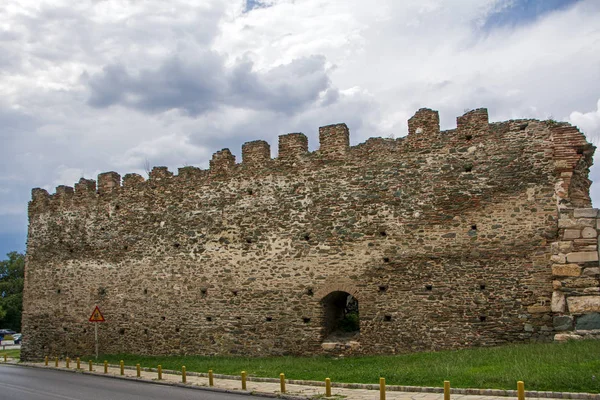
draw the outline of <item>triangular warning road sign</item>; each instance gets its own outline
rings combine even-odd
[[[89,319],[89,322],[105,322],[105,320],[98,307],[97,305]]]

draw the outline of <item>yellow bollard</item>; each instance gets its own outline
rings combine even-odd
[[[381,377],[380,378],[380,400],[385,400],[386,396],[386,391],[385,378]]]
[[[92,372],[93,370],[93,365],[92,360],[89,360],[89,371]]]
[[[523,381],[519,381],[517,382],[518,400],[525,400],[524,382]]]
[[[209,386],[214,386],[214,382],[213,371],[211,370],[208,371],[209,381]]]
[[[160,365],[158,365],[158,380],[162,380],[162,366]]]
[[[326,391],[325,396],[327,397],[331,397],[331,382],[330,378],[326,378],[325,381],[325,385]]]
[[[68,356],[66,359],[66,368],[69,368],[70,364],[70,359]]]
[[[136,368],[137,378],[140,378],[141,376],[141,368],[139,362],[137,365],[136,363]]]
[[[106,359],[104,362],[104,373],[107,374],[108,372],[108,363]]]
[[[48,366],[49,359],[47,355],[45,358],[45,366]]]
[[[58,357],[55,357],[55,367],[58,367],[58,363],[59,363]]]
[[[78,356],[76,360],[77,370],[81,369],[80,366],[80,359]]]
[[[444,380],[444,400],[450,400],[450,382],[446,380],[445,382]]]
[[[280,373],[280,385],[281,393],[285,393],[286,392],[285,381],[285,377],[284,373]]]
[[[120,375],[124,375],[124,361],[122,360],[120,360]]]
[[[186,383],[187,379],[186,374],[186,367],[184,366],[182,366],[182,383]]]
[[[246,390],[247,389],[246,380],[246,371],[242,371],[241,374],[242,390]]]

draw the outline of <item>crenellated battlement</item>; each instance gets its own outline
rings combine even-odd
[[[213,179],[227,179],[234,175],[263,170],[277,172],[284,168],[321,168],[329,162],[355,164],[377,162],[395,157],[411,158],[411,154],[416,154],[428,148],[436,150],[451,149],[465,145],[472,146],[476,143],[485,143],[485,139],[508,140],[516,135],[525,138],[544,127],[543,132],[547,132],[550,146],[547,150],[555,160],[555,174],[560,177],[561,189],[557,195],[562,199],[573,199],[578,207],[589,203],[588,189],[591,182],[584,175],[591,164],[594,147],[587,142],[584,135],[575,127],[565,123],[546,122],[533,120],[517,120],[490,124],[487,109],[481,108],[469,111],[457,118],[457,128],[441,132],[438,111],[422,107],[408,121],[408,137],[395,139],[371,138],[359,145],[350,146],[350,132],[348,126],[343,123],[319,127],[319,149],[309,153],[307,136],[302,133],[291,133],[278,136],[278,157],[272,159],[270,144],[263,140],[250,141],[242,145],[242,161],[238,164],[235,157],[227,147],[214,153],[208,171],[192,166],[180,167],[176,176],[164,166],[154,167],[149,173],[148,181],[138,174],[131,173],[124,176],[121,183],[121,176],[115,171],[98,174],[98,185],[94,180],[81,178],[72,188],[64,185],[58,186],[55,194],[50,195],[43,189],[32,189],[32,211],[43,211],[50,203],[67,204],[73,197],[84,198],[107,196],[119,192],[121,188],[125,191],[136,190],[150,182],[154,185],[176,180],[192,180],[201,185]],[[466,160],[464,164],[472,165],[472,161]],[[574,178],[577,184],[571,184]]]
[[[480,108],[478,109],[472,110],[457,118],[457,133],[466,138],[475,138],[487,135],[489,132],[489,123],[488,110],[485,108]]]
[[[243,144],[242,149],[242,163],[251,166],[262,166],[267,163],[271,159],[270,152],[270,145],[266,141],[260,140],[255,141],[247,142]]]

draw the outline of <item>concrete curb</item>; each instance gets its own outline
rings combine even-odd
[[[590,400],[600,400],[600,394],[571,392],[531,391],[525,391],[525,396],[531,398],[548,398],[567,399]],[[517,390],[489,389],[461,388],[450,388],[450,394],[489,396],[517,397]],[[416,386],[386,385],[386,391],[412,392],[429,393],[444,393],[443,387],[426,387]],[[379,384],[373,384],[347,383],[332,382],[330,386],[339,388],[354,389],[379,390]],[[286,379],[286,383],[306,386],[321,387],[325,387],[325,381],[318,381]],[[246,381],[277,383],[281,382],[277,378],[253,377],[249,376]],[[241,380],[241,376],[236,376],[220,374],[213,374],[215,379]],[[187,375],[192,376],[208,377],[208,373],[189,372],[188,370]],[[177,375],[181,375],[181,371],[167,370],[163,369],[163,373],[167,373]],[[157,372],[156,368],[142,368],[142,370],[149,372]],[[110,367],[117,368],[120,365],[109,364]],[[126,366],[124,368],[134,370],[136,367]]]
[[[280,394],[231,390],[205,386],[194,386],[187,384],[171,382],[150,381],[140,378],[126,377],[82,370],[78,371],[72,369],[58,368],[51,366],[46,367],[28,363],[11,363],[15,365],[21,365],[30,367],[82,373],[86,374],[159,384],[207,390],[228,393],[247,394],[273,398],[283,398],[292,400],[299,399],[309,399],[314,396],[295,396]],[[533,391],[525,391],[525,397],[530,398],[545,398],[591,400],[600,400],[600,394],[567,392]],[[459,388],[450,388],[450,394],[467,395],[511,397],[517,397],[517,390]],[[386,391],[429,393],[443,393],[443,387],[402,386],[398,385],[386,385]],[[344,383],[332,382],[332,387],[351,389],[379,390],[379,384]],[[286,383],[291,384],[316,387],[324,387],[326,383],[319,381],[286,379]],[[253,377],[248,376],[247,381],[257,382],[280,383],[278,378]],[[220,374],[213,374],[215,379],[241,380],[240,376]],[[187,376],[208,377],[208,373],[202,373],[191,371],[186,371]],[[181,375],[181,371],[162,369],[163,374],[176,375]],[[140,368],[146,372],[157,372],[157,368]],[[135,366],[123,366],[128,370],[136,370]],[[119,368],[121,365],[107,364],[112,368]],[[93,366],[104,366],[94,362]]]

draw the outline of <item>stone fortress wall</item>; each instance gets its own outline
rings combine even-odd
[[[59,354],[92,354],[94,341],[92,324],[86,321],[97,304],[108,321],[99,327],[101,353],[273,355],[282,354],[316,354],[330,351],[360,354],[393,353],[550,340],[598,328],[598,265],[595,217],[591,217],[588,173],[595,149],[575,127],[553,121],[519,120],[489,123],[486,109],[476,109],[457,118],[457,128],[440,132],[438,112],[421,108],[409,121],[409,136],[398,139],[373,138],[356,146],[349,146],[349,129],[344,123],[319,128],[320,149],[309,153],[307,136],[297,132],[279,137],[278,158],[271,159],[269,144],[261,140],[243,144],[240,164],[227,148],[214,154],[208,171],[185,166],[175,175],[163,167],[154,167],[147,180],[136,174],[102,173],[97,182],[82,178],[73,188],[60,185],[52,196],[42,189],[33,189],[30,203],[23,318],[23,360]],[[350,341],[338,343],[327,337],[338,304],[329,299],[341,292],[358,300],[360,333]]]

